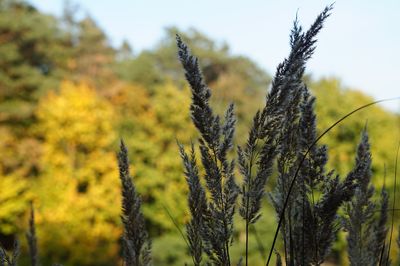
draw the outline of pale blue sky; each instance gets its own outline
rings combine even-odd
[[[227,42],[231,48],[232,53],[246,55],[255,61],[272,75],[276,66],[288,53],[288,36],[297,10],[302,24],[307,27],[322,9],[333,1],[289,0],[272,1],[262,0],[204,0],[198,1],[184,0],[83,0],[73,2],[78,4],[83,12],[88,12],[94,18],[107,34],[115,46],[119,45],[123,39],[127,39],[136,53],[143,49],[150,48],[163,36],[163,29],[168,26],[177,26],[182,29],[193,27],[203,32],[215,40]],[[335,8],[320,36],[316,52],[307,69],[316,77],[335,76],[340,77],[345,85],[362,90],[378,99],[400,96],[400,1],[396,0],[375,1],[371,0],[338,0],[335,4]],[[64,0],[29,0],[41,10],[58,16],[61,12]],[[392,110],[399,110],[399,102],[384,104]]]

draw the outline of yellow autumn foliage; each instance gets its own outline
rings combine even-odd
[[[116,261],[118,256],[118,242],[121,232],[119,224],[120,204],[120,190],[114,144],[116,137],[113,127],[115,115],[111,104],[97,94],[94,89],[85,84],[74,84],[70,82],[63,82],[58,93],[52,92],[42,99],[38,105],[37,116],[39,120],[38,129],[44,140],[41,162],[44,172],[34,186],[37,215],[38,233],[42,245],[47,245],[44,256],[67,256],[73,246],[73,254],[69,261],[89,264],[95,262],[107,263],[111,260]],[[87,254],[97,254],[95,258]],[[48,247],[55,244],[54,248]]]
[[[7,130],[3,128],[0,128],[0,158],[2,159],[0,163],[0,232],[7,234],[11,234],[16,232],[19,219],[24,212],[28,204],[29,196],[27,192],[27,180],[23,178],[26,171],[23,167],[19,167],[19,171],[12,172],[8,169],[13,162],[11,162],[15,156],[15,152],[10,149],[10,147],[14,148],[17,141],[13,135]]]

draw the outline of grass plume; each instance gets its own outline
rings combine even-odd
[[[124,226],[123,245],[123,253],[124,265],[129,266],[145,266],[151,264],[151,243],[146,230],[144,217],[141,211],[141,200],[131,179],[129,168],[128,151],[123,141],[120,142],[120,152],[118,153],[119,173],[122,186],[122,213],[121,218]]]
[[[234,105],[232,104],[227,108],[223,123],[219,116],[214,114],[210,106],[209,101],[211,95],[211,91],[204,82],[202,76],[197,58],[192,55],[186,44],[177,36],[178,55],[185,72],[186,78],[191,88],[192,96],[192,102],[190,106],[191,117],[194,124],[200,133],[199,146],[201,157],[201,161],[205,171],[206,188],[211,197],[207,200],[197,204],[202,207],[203,212],[201,219],[202,228],[201,230],[202,246],[209,259],[214,263],[220,265],[231,265],[230,256],[230,246],[232,241],[233,229],[233,217],[235,210],[236,199],[238,195],[239,190],[234,178],[234,161],[227,158],[227,154],[233,146],[233,139],[236,121],[234,113]],[[189,233],[195,221],[200,219],[194,218],[189,226]],[[191,207],[192,218],[196,215]],[[188,178],[189,182],[194,178]]]

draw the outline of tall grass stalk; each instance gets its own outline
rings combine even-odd
[[[29,230],[26,234],[27,241],[28,243],[29,253],[31,261],[31,266],[38,266],[39,264],[39,260],[37,242],[36,232],[35,223],[35,215],[34,210],[33,203],[31,203],[30,217],[29,222]]]

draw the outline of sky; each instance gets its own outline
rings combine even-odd
[[[323,8],[333,2],[322,0],[317,1],[305,0],[204,0],[198,1],[188,0],[83,0],[71,2],[79,6],[81,14],[90,14],[110,38],[111,43],[117,48],[125,38],[131,45],[134,52],[138,53],[144,49],[151,49],[163,37],[164,29],[169,26],[176,26],[183,30],[193,27],[218,42],[226,42],[231,49],[232,54],[246,55],[272,75],[276,67],[289,52],[289,35],[296,12],[302,25],[307,28]],[[400,22],[399,17],[400,1],[396,0],[375,1],[371,0],[338,0],[332,13],[319,37],[316,51],[308,65],[307,72],[312,74],[315,78],[334,76],[340,78],[344,86],[361,90],[377,99],[391,98],[400,96]],[[30,0],[31,3],[42,11],[60,16],[63,6],[64,0]],[[393,101],[383,105],[397,113],[400,109],[400,101]]]

